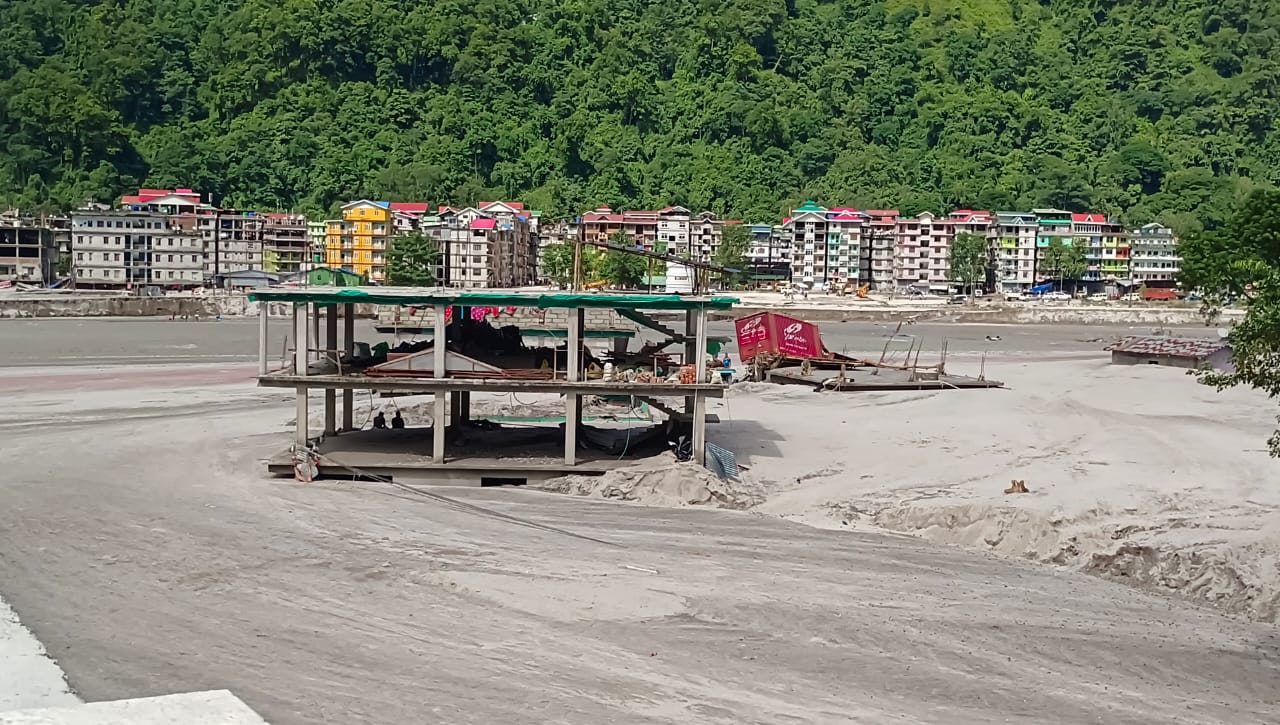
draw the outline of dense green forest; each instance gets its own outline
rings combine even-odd
[[[1248,190],[1280,180],[1280,3],[1276,0],[840,0],[175,0],[6,0],[0,4],[0,203],[65,208],[146,186],[192,186],[228,206],[325,210],[350,197],[465,202],[491,197],[518,198],[557,217],[602,204],[635,208],[673,204],[768,221],[804,198],[858,206],[896,206],[908,212],[964,207],[1015,209],[1043,205],[1104,211],[1134,222],[1162,219],[1185,231],[1219,225]]]

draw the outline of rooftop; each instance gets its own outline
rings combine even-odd
[[[680,295],[558,292],[529,292],[513,290],[466,291],[443,288],[405,287],[313,287],[304,288],[277,288],[252,290],[249,294],[251,300],[328,304],[360,303],[407,306],[412,305],[502,306],[575,309],[582,308],[682,310],[697,309],[727,310],[739,301],[735,298]]]
[[[1181,338],[1157,336],[1133,336],[1126,338],[1110,349],[1115,352],[1197,359],[1206,358],[1230,346],[1226,340],[1217,339]]]

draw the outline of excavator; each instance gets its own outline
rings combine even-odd
[[[859,287],[854,285],[856,283],[849,282],[839,289],[839,296],[844,296],[850,294],[854,294],[861,299],[866,299],[870,288],[870,284],[866,284]]]

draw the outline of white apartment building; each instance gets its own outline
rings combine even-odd
[[[792,281],[809,285],[821,284],[827,281],[828,275],[826,258],[827,210],[811,201],[807,202],[792,212],[792,216],[784,220],[783,226],[792,254]]]
[[[952,226],[948,219],[939,219],[929,212],[924,212],[914,217],[900,218],[896,226],[895,271],[898,287],[927,288],[932,291],[945,292],[951,288],[949,251],[952,238]]]
[[[835,285],[865,281],[867,265],[872,260],[869,251],[864,254],[864,230],[868,217],[862,212],[847,208],[826,209],[809,200],[792,212],[793,215],[783,223],[784,237],[791,248],[792,280],[816,286],[827,284]]]
[[[669,206],[657,212],[657,236],[658,248],[681,258],[691,258],[690,238],[692,217],[690,210],[680,206]]]
[[[1172,229],[1157,223],[1150,223],[1130,232],[1129,236],[1130,252],[1130,276],[1133,282],[1140,285],[1154,283],[1154,286],[1172,287],[1180,271],[1181,260],[1177,250],[1177,239]]]
[[[721,242],[724,222],[720,220],[711,212],[701,212],[697,218],[691,220],[689,228],[690,248],[688,259],[712,264]]]
[[[148,211],[112,211],[87,209],[73,213],[71,250],[72,278],[76,285],[111,288],[132,288],[151,285],[188,288],[202,285],[204,281],[204,245],[191,217],[186,224],[179,218]]]
[[[1028,289],[1035,284],[1038,222],[1034,213],[997,212],[995,222],[988,237],[990,258],[994,265],[997,289],[1001,291],[1020,291]]]

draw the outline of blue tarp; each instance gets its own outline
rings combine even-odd
[[[1035,286],[1028,290],[1029,294],[1043,294],[1047,292],[1053,291],[1054,285],[1053,283],[1046,283],[1041,285]]]

